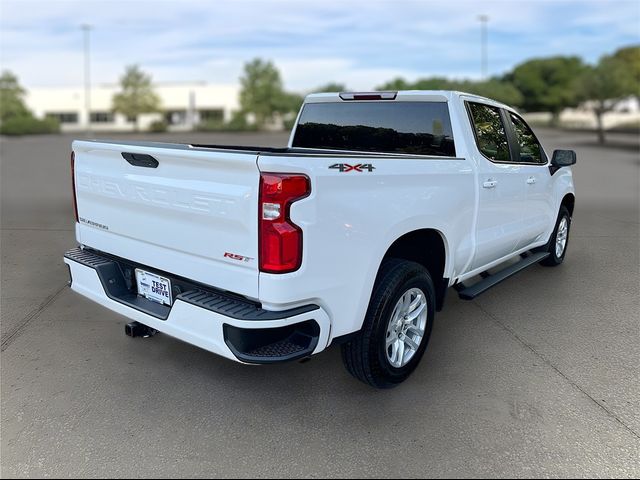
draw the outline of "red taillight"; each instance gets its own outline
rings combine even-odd
[[[75,152],[72,151],[70,159],[71,167],[72,192],[73,198],[73,204],[74,208],[75,220],[77,223],[79,220],[77,206],[76,190],[75,185]]]
[[[260,181],[259,208],[259,263],[261,271],[269,273],[286,273],[294,271],[300,267],[302,260],[302,230],[290,220],[290,207],[293,202],[307,196],[310,192],[310,184],[308,176],[296,174],[262,173]]]

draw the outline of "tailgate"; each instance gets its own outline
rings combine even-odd
[[[75,153],[75,180],[78,212],[77,239],[81,244],[211,286],[254,298],[258,298],[258,235],[257,231],[259,174],[256,153],[199,149],[184,145],[164,144],[139,145],[88,141],[75,141],[72,146]],[[158,162],[149,161],[144,155],[152,156]]]

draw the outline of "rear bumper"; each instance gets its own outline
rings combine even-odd
[[[241,297],[208,288],[164,272],[157,272],[172,279],[172,285],[180,286],[181,292],[176,294],[172,307],[158,304],[137,296],[130,269],[140,267],[152,271],[156,269],[91,250],[76,248],[65,253],[64,260],[70,270],[72,290],[126,317],[186,342],[235,361],[259,364],[284,362],[304,358],[324,350],[328,343],[330,328],[329,318],[325,311],[316,305],[308,305],[280,311],[264,310],[257,304]]]

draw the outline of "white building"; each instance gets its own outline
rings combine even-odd
[[[154,85],[154,90],[161,99],[161,113],[140,115],[139,124],[141,129],[147,129],[151,123],[157,120],[166,120],[171,130],[186,130],[191,129],[200,122],[211,120],[229,120],[233,111],[238,109],[239,86],[233,85],[208,84],[204,82],[192,83],[162,83]],[[83,86],[68,87],[29,88],[25,99],[28,107],[39,119],[51,115],[59,120],[63,131],[78,131],[88,129],[85,102],[85,92]],[[135,129],[134,119],[127,119],[123,114],[114,114],[111,109],[113,95],[120,90],[120,85],[92,85],[90,99],[90,130],[95,131],[131,131]]]

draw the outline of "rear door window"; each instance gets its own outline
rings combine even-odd
[[[305,105],[299,119],[292,145],[298,148],[305,148],[428,155],[441,156],[455,156],[455,148],[447,102],[399,102],[395,101],[353,102],[309,103]]]
[[[468,108],[475,134],[477,146],[481,153],[491,161],[500,162],[511,162],[507,133],[500,113],[500,109],[489,105],[471,102],[467,102]]]

